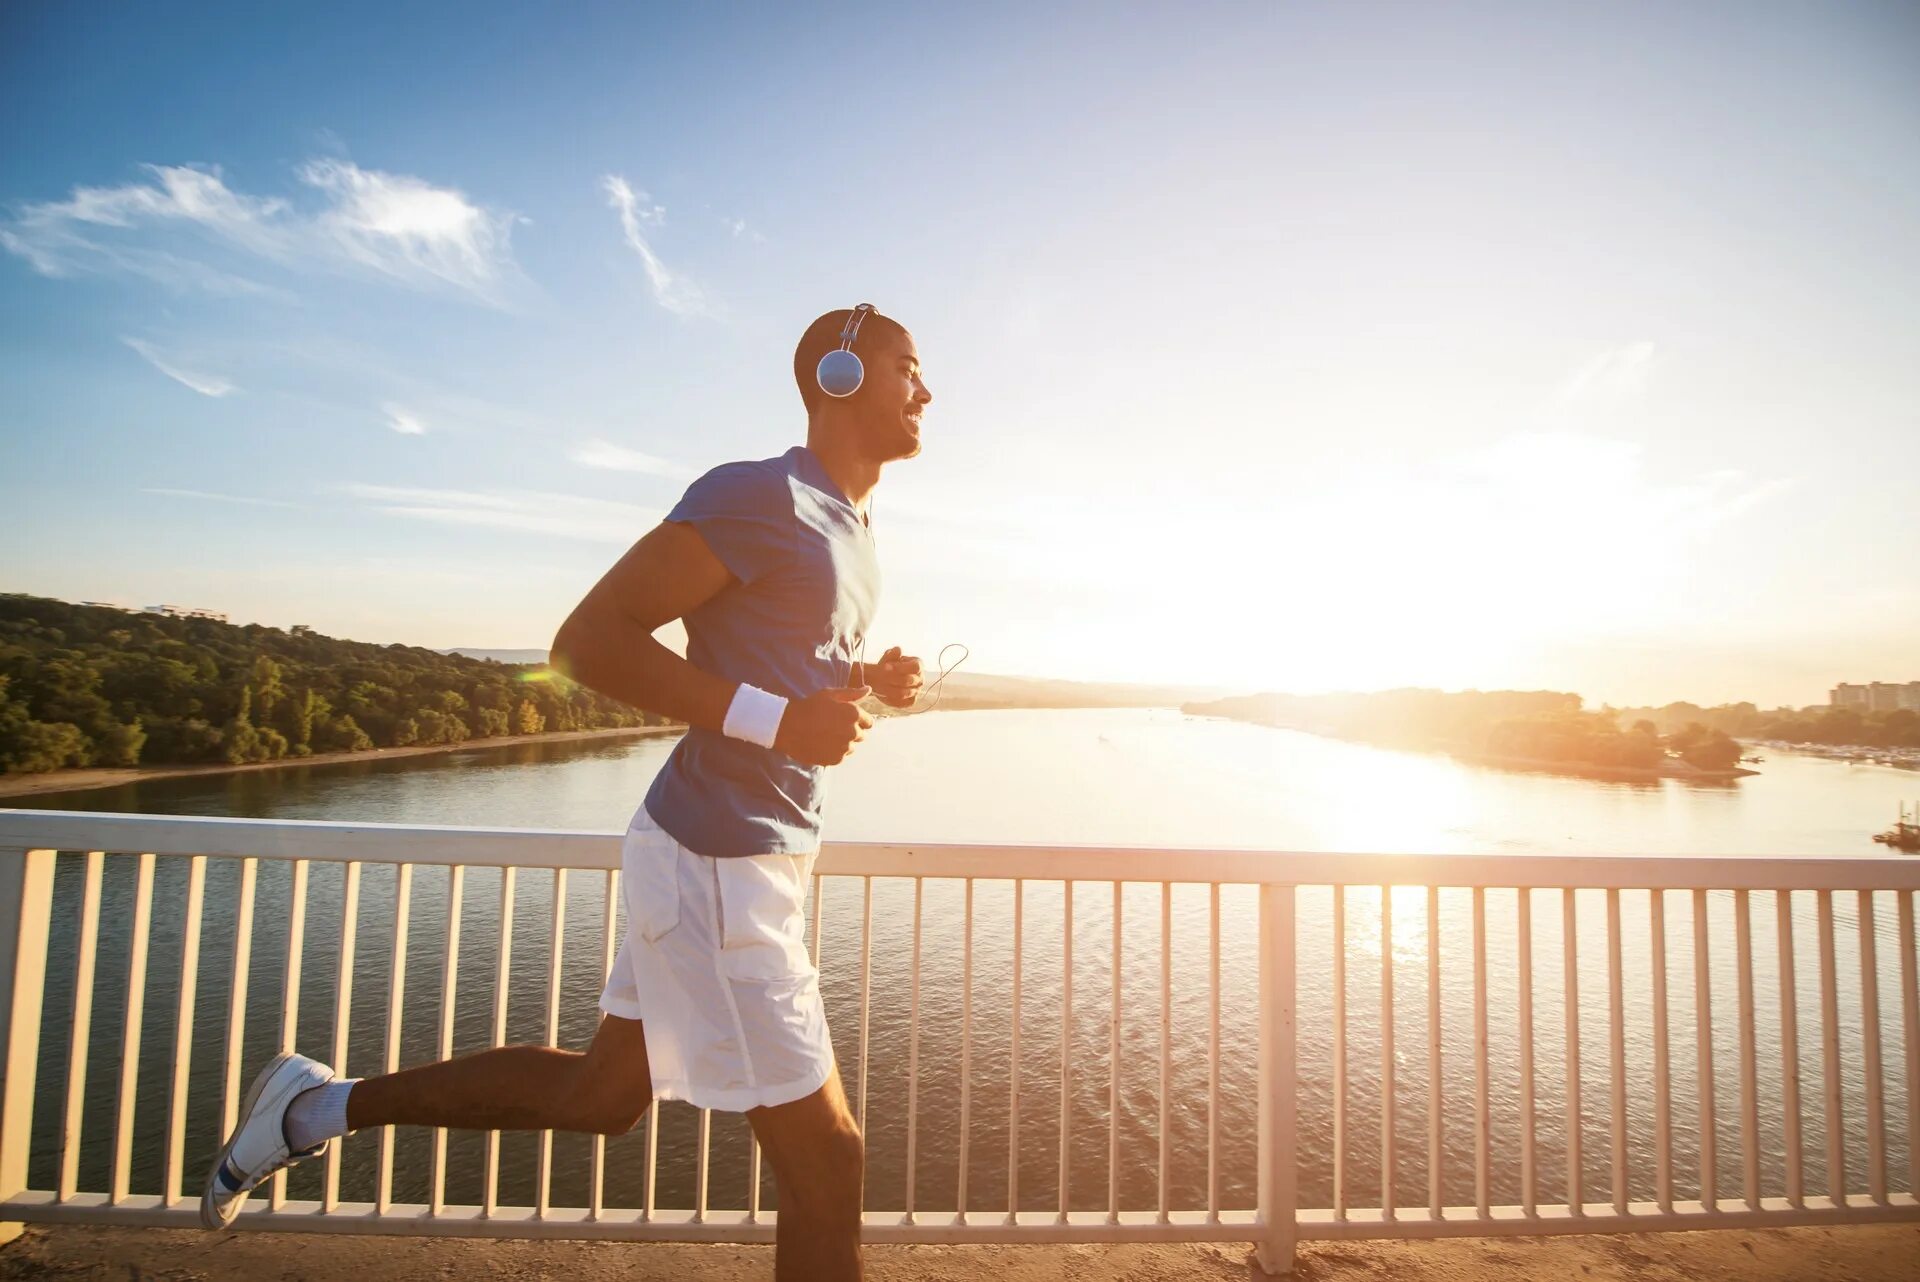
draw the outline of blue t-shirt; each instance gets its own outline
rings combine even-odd
[[[809,449],[799,445],[772,459],[724,464],[695,481],[665,519],[691,525],[737,581],[685,617],[688,660],[704,671],[798,701],[825,688],[847,686],[877,604],[880,571],[870,530]],[[825,768],[802,764],[783,753],[695,726],[683,737],[656,778],[644,803],[655,822],[691,852],[718,857],[811,852],[819,847]]]

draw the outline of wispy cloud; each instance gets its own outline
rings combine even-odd
[[[227,255],[252,268],[267,266],[290,272],[370,270],[418,288],[447,287],[498,304],[505,285],[518,274],[509,245],[514,215],[477,204],[456,188],[438,186],[418,177],[367,170],[340,159],[320,159],[299,166],[294,176],[310,195],[305,201],[251,194],[230,187],[219,167],[147,165],[147,180],[114,187],[75,187],[66,200],[20,204],[0,224],[0,244],[46,277],[130,273],[176,289],[232,294],[277,292],[265,285],[209,260],[209,252]]]
[[[765,243],[766,237],[756,229],[752,228],[744,218],[723,216],[719,219],[722,226],[726,228],[735,239],[746,238],[758,243]]]
[[[288,508],[298,506],[289,502],[252,496],[234,495],[190,489],[163,487],[142,487],[141,492],[159,496],[254,506]]]
[[[225,397],[238,389],[234,384],[223,378],[186,369],[163,356],[149,343],[137,338],[125,337],[122,341],[161,373],[202,395],[215,398]]]
[[[680,315],[715,315],[716,311],[699,286],[667,267],[641,231],[642,223],[657,225],[664,221],[665,209],[652,203],[645,193],[636,191],[623,177],[608,174],[603,179],[603,188],[618,216],[626,242],[641,259],[655,300],[665,309]]]
[[[1559,403],[1569,406],[1588,402],[1621,400],[1637,396],[1644,391],[1657,355],[1655,344],[1647,341],[1638,341],[1598,353],[1575,370],[1561,386],[1558,396]]]
[[[595,469],[634,473],[677,479],[690,478],[694,473],[691,468],[660,457],[598,439],[587,442],[573,449],[568,456],[573,462]]]
[[[509,237],[514,216],[481,208],[456,189],[436,186],[416,177],[365,170],[339,159],[307,162],[297,173],[301,180],[325,195],[328,203],[314,216],[313,229],[353,261],[411,283],[441,282],[489,298],[512,265]]]
[[[394,432],[402,435],[417,436],[426,434],[429,428],[418,416],[397,404],[387,403],[382,408],[387,417],[387,426]]]
[[[571,495],[526,491],[473,492],[354,483],[343,487],[345,493],[368,504],[372,510],[391,516],[443,524],[483,527],[592,542],[629,544],[662,518],[661,510]]]

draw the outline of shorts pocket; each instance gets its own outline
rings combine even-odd
[[[794,980],[815,973],[806,945],[804,903],[812,861],[811,855],[765,855],[709,860],[720,944],[719,967],[728,979],[760,983]]]
[[[622,863],[627,885],[626,898],[633,927],[647,944],[657,944],[679,926],[681,914],[679,875],[681,852],[677,842],[659,830],[631,830],[626,834]]]

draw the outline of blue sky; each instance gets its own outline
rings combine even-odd
[[[1833,681],[1920,678],[1920,308],[1920,11],[1909,5],[1247,6],[692,8],[506,6],[129,9],[10,5],[0,23],[0,587],[79,599],[180,603],[366,639],[437,645],[543,646],[574,600],[704,467],[779,452],[805,431],[789,368],[793,340],[816,313],[868,298],[915,330],[935,397],[922,458],[889,470],[875,502],[887,583],[876,640],[926,654],[963,639],[980,670],[1305,690],[1405,685],[1570,687],[1597,699],[1817,701]]]

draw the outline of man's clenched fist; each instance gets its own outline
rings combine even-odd
[[[783,714],[773,747],[804,764],[822,766],[836,765],[845,759],[874,723],[873,717],[857,705],[871,691],[869,686],[824,689],[804,699],[789,702]]]

